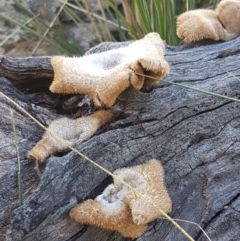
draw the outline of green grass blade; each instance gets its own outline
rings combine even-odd
[[[115,23],[116,24],[118,37],[119,38],[115,39],[114,36],[112,36],[114,42],[115,41],[127,41],[126,34],[126,30],[123,29],[122,23],[120,19],[118,14],[117,13],[115,14],[112,13],[109,6],[105,4],[106,5],[105,7],[106,13],[109,17],[110,21]]]
[[[101,1],[99,0],[98,1],[98,2],[101,12],[103,20],[103,27],[105,30],[105,41],[111,41],[112,39],[112,34],[111,36],[109,25],[107,20],[106,13],[104,9],[104,7]]]
[[[62,46],[60,46],[53,41],[46,37],[43,37],[41,34],[22,24],[13,19],[6,16],[0,13],[0,18],[4,19],[5,20],[11,22],[9,23],[13,23],[18,26],[19,26],[23,29],[30,33],[31,33],[37,37],[44,40],[46,42],[50,44],[55,47],[62,52],[65,53],[67,52],[68,53],[67,54],[71,55],[71,53],[70,53],[65,50]]]
[[[130,39],[138,39],[153,31],[159,33],[162,38],[170,45],[177,45],[179,41],[176,35],[176,16],[184,11],[199,8],[214,7],[218,4],[220,0],[203,0],[199,1],[193,0],[150,0],[146,1],[138,0],[122,0],[123,14],[119,8],[116,0],[112,1],[108,0],[98,1],[101,10],[101,14],[94,12],[87,0],[74,0],[70,3],[66,0],[56,0],[61,7],[64,3],[63,11],[80,27],[83,22],[76,12],[76,10],[83,12],[90,21],[93,27],[90,31],[96,36],[99,42],[112,40],[125,41]],[[50,44],[61,53],[68,55],[83,54],[79,44],[71,40],[68,42],[64,34],[63,28],[59,19],[56,20],[58,24],[54,25],[54,29],[48,27],[50,22],[54,19],[55,13],[50,12],[40,0],[33,0],[38,4],[41,17],[37,17],[32,11],[18,0],[13,0],[16,6],[24,12],[16,15],[16,11],[8,9],[6,6],[0,6],[1,13],[0,17],[12,24],[17,25],[22,32],[27,32],[41,40],[46,42]],[[118,32],[115,40],[110,31],[110,25],[117,27]],[[24,24],[30,16],[35,19],[30,24]]]
[[[151,22],[150,6],[149,6],[151,2],[149,1],[138,1],[136,0],[132,2],[136,3],[135,4],[136,13],[138,13],[139,21],[141,25],[142,23],[142,29],[143,27],[145,31],[145,34],[149,32],[152,32],[153,30]]]
[[[23,204],[22,197],[22,185],[21,170],[21,166],[19,154],[18,145],[16,130],[15,120],[14,115],[12,110],[10,110],[11,122],[13,131],[15,147],[16,149],[17,160],[18,166],[18,189],[19,205],[21,206]]]
[[[168,43],[172,45],[176,45],[178,41],[177,39],[176,32],[176,21],[174,11],[175,13],[174,8],[173,2],[174,1],[170,0],[168,2],[167,0],[166,13],[166,17],[168,25],[167,26],[166,39]]]
[[[196,8],[196,0],[187,0],[186,2],[187,6],[186,7],[187,11],[188,11],[192,10]]]
[[[215,9],[218,4],[220,1],[221,0],[213,0],[213,9]]]
[[[47,30],[43,33],[42,37],[46,37],[49,32],[53,26],[55,22],[56,22],[58,17],[62,11],[67,1],[68,0],[66,0],[65,4],[61,6],[57,13],[54,17],[54,18],[51,22],[47,28]],[[36,51],[44,39],[42,38],[41,38],[33,50],[31,55],[33,55]]]
[[[189,86],[185,85],[170,81],[164,80],[161,81],[167,83],[168,83],[172,85],[173,85],[186,89],[195,91],[201,93],[215,97],[224,99],[230,101],[238,103],[240,103],[240,100],[235,98],[230,97],[223,95],[208,91],[204,90]]]
[[[22,29],[19,27],[14,31],[5,39],[0,43],[0,47],[4,44],[12,37]],[[38,17],[36,16],[32,18],[27,21],[23,24],[24,26],[31,22],[32,21],[36,18]]]
[[[36,16],[31,10],[19,1],[17,0],[12,0],[16,5],[19,9],[20,9],[25,13],[31,17],[32,17],[32,18]]]
[[[208,91],[200,89],[193,87],[178,83],[166,80],[159,80],[159,81],[167,83],[171,85],[177,86],[188,90],[191,90],[208,95],[215,97],[224,99],[230,101],[238,103],[240,103],[240,99],[238,99],[230,97],[223,95]],[[137,75],[147,77],[153,79],[158,80],[157,78],[142,74],[137,73]]]

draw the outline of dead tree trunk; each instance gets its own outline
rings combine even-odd
[[[240,104],[160,82],[148,94],[130,89],[124,92],[118,99],[118,107],[120,114],[88,141],[78,145],[77,149],[112,172],[121,167],[132,166],[154,158],[161,160],[165,170],[167,187],[173,202],[171,217],[198,223],[205,229],[211,239],[216,241],[239,240],[240,230]],[[61,157],[50,157],[45,165],[40,166],[42,176],[38,176],[34,168],[34,163],[26,157],[26,153],[40,138],[43,131],[38,126],[4,98],[0,96],[0,128],[0,240],[47,241],[67,241],[115,240],[115,233],[74,223],[68,216],[70,208],[87,198],[93,198],[101,192],[111,180],[106,174],[72,152],[67,153]],[[171,72],[167,80],[240,99],[240,67],[240,38],[233,41],[191,48],[167,47],[165,56],[171,65]],[[61,104],[64,100],[58,95],[47,95],[43,93],[49,85],[53,74],[48,58],[8,58],[2,56],[0,64],[0,89],[44,124],[62,115]],[[182,241],[187,239],[167,221],[160,219],[150,224],[147,231],[138,240]],[[18,207],[17,174],[17,158],[10,118],[10,109],[14,110],[23,181],[23,206]],[[190,224],[179,222],[195,240],[207,240],[199,229]],[[35,93],[41,89],[42,93]],[[31,94],[25,92],[36,92]]]

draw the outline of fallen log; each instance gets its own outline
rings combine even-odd
[[[89,140],[77,145],[77,149],[99,164],[111,171],[123,167],[137,165],[153,158],[160,159],[165,170],[165,181],[173,203],[173,208],[170,217],[198,223],[207,233],[212,240],[238,240],[240,235],[240,161],[240,104],[171,85],[161,81],[150,92],[142,92],[130,89],[121,94],[117,103],[118,114],[115,119],[100,130]],[[69,218],[69,210],[78,203],[86,199],[96,197],[111,181],[108,175],[72,152],[68,152],[61,156],[51,156],[46,163],[39,166],[41,175],[34,169],[35,163],[27,157],[26,153],[40,138],[43,132],[34,122],[1,96],[0,143],[0,240],[28,241],[37,240],[51,241],[116,240],[116,233],[76,223]],[[166,80],[240,99],[240,70],[238,66],[240,59],[240,38],[227,42],[191,47],[167,47],[165,56],[171,66],[171,71]],[[0,70],[0,89],[41,122],[46,125],[52,120],[64,115],[61,105],[64,100],[57,95],[49,95],[45,93],[51,81],[53,74],[48,57],[35,58],[11,58],[1,55]],[[137,241],[153,240],[188,240],[166,220],[160,219],[151,223],[145,233]],[[22,172],[23,194],[23,205],[18,207],[17,164],[16,151],[10,117],[10,108],[14,112]],[[178,222],[195,240],[208,240],[195,225],[184,222]],[[101,46],[101,52],[106,47]]]

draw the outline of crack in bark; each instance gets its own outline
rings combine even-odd
[[[195,170],[202,167],[206,165],[208,165],[215,162],[225,154],[223,153],[225,153],[236,143],[231,143],[224,152],[219,153],[217,157],[213,160],[208,162],[203,162],[202,160],[202,163],[201,163],[195,167],[192,167],[189,162],[188,165],[190,168],[192,170],[187,173],[183,175],[180,175],[180,174],[176,172],[180,178],[183,178],[187,176]],[[185,149],[183,153],[181,153],[181,155],[185,155],[183,154],[189,151],[190,147],[189,147]],[[172,159],[177,155],[180,153],[178,153],[176,154],[172,157]],[[222,132],[220,131],[216,136],[220,134]]]
[[[203,141],[209,140],[218,136],[224,129],[232,120],[232,119],[227,122],[225,123],[224,124],[222,127],[219,127],[219,131],[218,131],[214,134],[200,134],[200,136],[199,136],[195,139],[193,139],[187,147],[186,149],[188,150],[193,146]],[[233,144],[229,145],[232,146],[232,145]]]
[[[220,108],[230,103],[233,103],[231,102],[228,102],[224,103],[216,107],[202,111],[199,112],[195,114],[191,115],[188,116],[175,123],[171,126],[165,130],[161,133],[158,135],[162,135],[164,134],[170,130],[175,127],[179,124],[191,118],[193,118],[206,113],[211,112]],[[170,114],[169,114],[162,118],[162,121],[164,118],[164,120],[172,114],[174,114],[180,109],[181,109],[181,107],[175,111]]]
[[[109,130],[126,129],[125,128],[133,126],[136,126],[143,123],[150,123],[155,121],[159,121],[158,120],[157,118],[153,118],[149,119],[136,120],[126,123],[121,123],[117,124],[112,128],[110,129],[109,127]]]
[[[111,176],[109,176],[107,177],[94,188],[91,191],[87,196],[85,199],[85,200],[88,199],[92,199],[96,198],[96,196],[100,195],[109,184],[113,183],[113,180]]]
[[[240,51],[240,50],[239,50],[227,49],[229,50],[224,50],[217,55],[216,58],[216,59],[221,58],[219,59],[224,58],[231,56],[232,57],[236,55],[239,55]]]

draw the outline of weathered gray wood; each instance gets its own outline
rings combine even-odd
[[[35,57],[21,58],[23,57],[16,58],[0,55],[0,76],[8,78],[17,88],[24,92],[34,92],[46,90],[51,82],[53,75],[53,70],[50,61],[51,57]]]
[[[240,104],[212,97],[160,82],[149,94],[129,89],[119,97],[117,108],[121,113],[116,119],[103,128],[91,139],[77,146],[80,151],[111,171],[124,166],[130,166],[142,163],[152,158],[157,158],[162,161],[166,175],[166,182],[173,204],[172,217],[196,222],[205,228],[211,239],[216,241],[239,240],[240,232],[240,161]],[[26,153],[40,137],[43,131],[14,107],[21,160],[23,169],[24,206],[17,208],[17,166],[9,115],[10,104],[1,97],[0,142],[0,220],[1,230],[0,240],[5,240],[6,231],[8,240],[71,241],[114,240],[115,234],[107,231],[74,223],[68,216],[69,209],[77,203],[89,197],[93,198],[110,182],[106,174],[71,152],[61,157],[50,157],[45,165],[40,166],[42,173],[41,181],[37,176],[33,163],[26,157]],[[167,79],[240,99],[240,67],[240,38],[229,42],[192,48],[167,47],[166,57],[171,65],[171,72]],[[19,92],[1,77],[0,89],[16,100],[30,112],[45,124],[58,116],[53,105],[49,108],[31,104],[33,97]],[[159,220],[150,224],[145,234],[137,240],[142,241],[153,240],[176,241],[188,240],[167,221]],[[198,229],[189,224],[180,223],[196,240],[206,240]],[[46,100],[45,106],[59,101],[53,97],[52,101]]]

